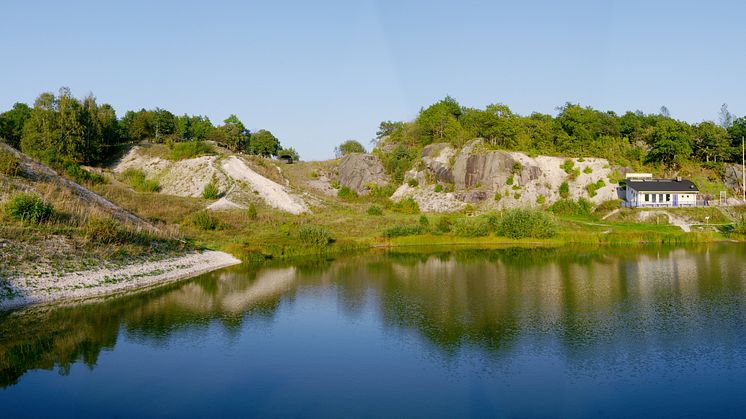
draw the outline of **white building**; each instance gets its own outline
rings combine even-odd
[[[697,198],[699,190],[691,181],[679,178],[675,179],[630,178],[626,180],[626,205],[630,207],[692,207],[697,206]]]

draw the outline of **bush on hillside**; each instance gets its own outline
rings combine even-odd
[[[733,225],[733,232],[738,234],[745,235],[746,235],[746,216],[742,215]]]
[[[394,203],[391,208],[395,211],[400,213],[409,214],[418,214],[420,211],[418,203],[411,197],[408,197]]]
[[[383,211],[380,206],[374,205],[370,205],[367,210],[367,214],[371,216],[379,216],[383,215]]]
[[[598,194],[595,192],[599,189],[603,188],[605,185],[605,181],[604,183],[603,179],[599,179],[597,182],[586,185],[586,189],[590,197],[594,197]]]
[[[489,235],[490,231],[490,225],[488,219],[484,217],[468,217],[464,218],[457,218],[453,226],[453,231],[457,236],[464,237],[480,237]]]
[[[569,197],[569,191],[570,193],[569,185],[567,181],[565,181],[560,185],[559,189],[559,193],[561,198],[566,199]]]
[[[338,191],[337,195],[339,198],[346,199],[353,199],[358,197],[358,196],[357,192],[346,186],[341,186]]]
[[[436,231],[440,232],[441,233],[447,233],[452,231],[453,221],[449,216],[441,216],[435,226]]]
[[[419,235],[424,234],[428,232],[427,228],[423,226],[418,224],[414,225],[401,225],[401,224],[389,228],[384,231],[383,236],[389,238],[406,236]]]
[[[549,209],[552,213],[562,216],[586,216],[591,214],[593,208],[593,204],[585,198],[580,198],[576,201],[566,199],[562,199],[557,201],[550,206]]]
[[[316,247],[323,247],[328,245],[334,241],[334,239],[330,231],[324,227],[311,224],[304,224],[298,228],[296,234],[300,242],[306,245]]]
[[[249,204],[247,211],[247,215],[249,219],[254,220],[258,217],[258,212],[255,204],[253,202]]]
[[[84,230],[86,239],[92,242],[107,244],[121,244],[133,241],[136,235],[123,228],[117,221],[110,217],[100,216],[88,218],[85,225]]]
[[[204,199],[211,200],[218,199],[220,192],[217,184],[217,180],[214,176],[210,182],[206,184],[202,192],[202,196]]]
[[[37,224],[42,223],[50,219],[54,213],[54,209],[52,204],[44,202],[42,198],[35,194],[29,193],[18,193],[11,197],[4,207],[4,212],[8,217],[25,222]]]
[[[368,186],[369,192],[370,197],[389,198],[397,190],[396,186],[391,184],[387,184],[382,186],[374,183]]]
[[[130,168],[121,173],[120,178],[121,180],[129,185],[135,190],[139,192],[157,192],[160,190],[160,186],[156,180],[147,180],[145,173],[141,170],[133,168]]]
[[[79,165],[74,163],[68,163],[64,166],[67,176],[75,182],[79,183],[100,184],[105,183],[106,180],[105,177],[98,173],[89,171],[84,169]]]
[[[14,176],[20,174],[20,160],[12,153],[0,147],[0,174],[10,176]]]
[[[533,209],[521,209],[517,208],[505,211],[497,226],[497,234],[506,237],[514,239],[529,238],[546,238],[553,237],[556,233],[557,228],[556,223],[548,214],[542,211]]]
[[[190,141],[186,142],[179,142],[174,144],[168,156],[170,160],[181,160],[199,157],[202,156],[215,154],[215,150],[212,145],[202,141]]]
[[[621,207],[621,199],[613,199],[605,201],[600,204],[595,208],[594,213],[599,214],[606,214]]]
[[[192,215],[191,219],[191,223],[196,227],[202,230],[217,230],[222,229],[222,224],[218,218],[212,213],[206,210],[202,210],[197,212]]]

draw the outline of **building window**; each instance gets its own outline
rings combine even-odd
[[[670,202],[671,200],[671,196],[670,194],[666,194],[666,202]]]
[[[644,194],[643,193],[645,202],[649,202],[650,200],[650,194]]]

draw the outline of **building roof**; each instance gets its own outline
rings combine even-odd
[[[691,181],[684,179],[646,179],[636,180],[628,179],[626,182],[626,186],[640,192],[686,192],[695,193],[699,191],[696,185]]]

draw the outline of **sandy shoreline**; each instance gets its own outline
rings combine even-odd
[[[70,273],[53,277],[31,278],[14,278],[9,281],[17,296],[0,301],[0,310],[7,310],[35,304],[48,303],[67,300],[79,300],[170,283],[178,280],[196,276],[211,271],[240,263],[240,260],[227,253],[216,251],[206,251],[202,252],[193,252],[180,256],[157,261],[134,264],[115,269],[103,269]]]

